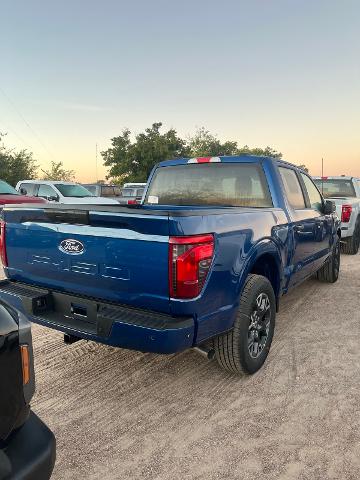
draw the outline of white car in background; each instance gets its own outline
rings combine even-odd
[[[120,204],[137,204],[141,203],[142,198],[144,194],[146,183],[125,183],[122,188],[121,192],[121,196],[117,199]]]
[[[116,200],[108,198],[94,196],[91,192],[81,185],[74,182],[48,181],[42,180],[24,180],[17,183],[16,188],[22,195],[45,198],[48,202],[55,202],[63,204],[89,204],[106,205],[110,204],[119,205]]]
[[[315,183],[320,191],[326,199],[330,199],[335,202],[337,214],[341,220],[341,251],[345,253],[354,255],[358,253],[360,244],[360,179],[349,176],[331,176],[327,177],[313,177]]]

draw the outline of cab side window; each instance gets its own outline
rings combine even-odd
[[[87,190],[94,195],[98,194],[97,193],[97,187],[95,186],[89,185],[91,186],[85,185],[84,185]]]
[[[321,196],[318,190],[311,179],[306,175],[302,173],[301,172],[301,176],[306,188],[310,202],[311,208],[320,212],[321,213],[322,211],[323,201]]]
[[[49,185],[40,185],[39,188],[37,196],[40,197],[46,198],[58,196],[54,189]]]
[[[295,171],[291,169],[284,167],[279,167],[280,174],[282,178],[285,190],[286,195],[290,205],[295,209],[306,209],[304,195],[299,181]]]

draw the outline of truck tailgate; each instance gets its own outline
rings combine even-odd
[[[83,296],[92,297],[112,302],[129,304],[169,313],[168,266],[168,255],[169,223],[167,215],[138,214],[136,209],[128,213],[71,209],[13,209],[9,208],[4,210],[3,217],[6,223],[6,250],[8,263],[7,274],[10,279]]]
[[[341,219],[342,217],[342,206],[345,205],[352,205],[354,202],[354,198],[342,197],[335,197],[331,198],[328,198],[335,203],[336,208],[336,212],[339,218]]]

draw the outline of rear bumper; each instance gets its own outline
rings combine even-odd
[[[0,283],[0,297],[29,317],[31,321],[83,339],[91,340],[109,345],[146,352],[163,353],[173,353],[184,350],[194,345],[194,319],[190,317],[174,317],[161,313],[134,308],[122,305],[109,304],[94,299],[80,297],[30,286],[6,280]]]
[[[56,444],[54,435],[44,423],[31,411],[29,418],[21,428],[11,434],[6,443],[6,446],[0,449],[0,479],[13,480],[17,479],[36,480],[48,480],[51,476],[54,467],[56,454]]]
[[[354,226],[352,225],[342,223],[341,226],[341,237],[343,238],[352,237],[354,233]]]

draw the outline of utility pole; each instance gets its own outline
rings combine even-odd
[[[96,142],[96,156],[95,160],[96,176],[96,184],[98,181],[98,145]]]
[[[321,175],[322,181],[322,195],[324,192],[324,160],[322,157],[322,171]]]

